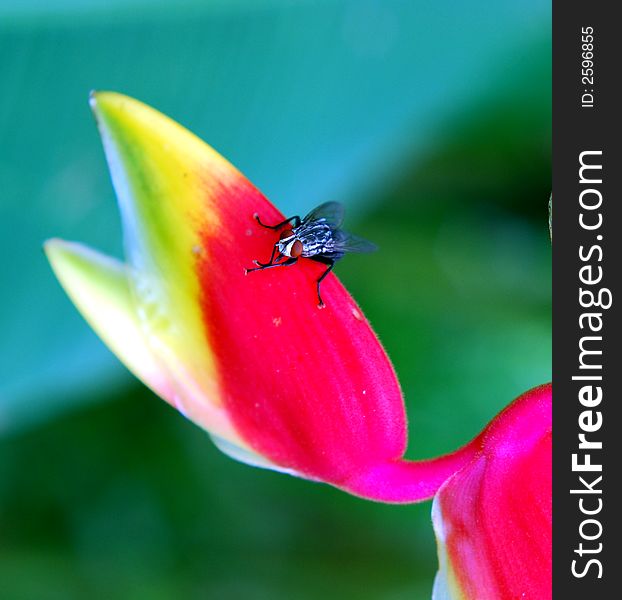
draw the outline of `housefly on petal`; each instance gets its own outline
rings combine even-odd
[[[269,229],[280,230],[279,240],[275,243],[269,261],[265,263],[254,261],[258,266],[252,269],[247,269],[247,273],[264,269],[294,265],[301,258],[308,258],[328,266],[317,281],[318,306],[321,308],[325,306],[321,296],[321,283],[332,270],[336,262],[349,252],[366,253],[378,249],[373,243],[353,235],[341,229],[344,215],[344,206],[337,202],[327,202],[314,209],[302,219],[296,215],[274,225],[263,224],[257,214],[253,216],[261,226]]]

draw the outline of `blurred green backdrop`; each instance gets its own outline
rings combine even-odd
[[[54,279],[40,247],[51,235],[80,240],[120,256],[121,232],[114,197],[87,97],[90,88],[119,90],[151,104],[196,132],[233,162],[288,215],[332,198],[348,204],[348,227],[380,244],[381,253],[344,260],[336,271],[365,310],[393,360],[402,383],[410,419],[410,457],[422,457],[449,450],[467,441],[518,393],[550,379],[550,253],[546,215],[550,184],[550,3],[539,0],[503,2],[359,0],[159,0],[0,0],[0,232],[2,288],[0,326],[0,599],[95,598],[383,598],[429,598],[436,562],[428,505],[386,507],[352,498],[331,488],[241,466],[216,452],[206,435],[136,383],[83,322]]]

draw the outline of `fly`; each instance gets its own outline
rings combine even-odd
[[[348,252],[366,253],[378,249],[373,243],[353,235],[341,229],[344,215],[344,206],[337,202],[326,202],[313,210],[302,219],[297,215],[289,218],[275,225],[269,225],[262,223],[258,215],[253,216],[262,227],[274,230],[282,229],[279,240],[275,244],[269,261],[265,264],[255,260],[256,268],[246,269],[246,273],[271,268],[295,265],[299,258],[308,258],[328,266],[317,281],[318,306],[322,309],[325,305],[321,296],[321,283],[334,267],[336,261],[340,259]]]

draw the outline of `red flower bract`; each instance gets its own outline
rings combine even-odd
[[[326,278],[321,289],[327,308],[317,309],[316,281],[324,266],[303,258],[294,266],[245,274],[255,259],[267,261],[279,233],[261,227],[252,216],[257,212],[265,223],[278,223],[284,216],[226,160],[189,132],[148,106],[116,93],[98,93],[91,98],[121,209],[127,260],[125,265],[77,245],[53,240],[46,247],[57,275],[86,318],[123,361],[158,394],[209,432],[221,450],[243,461],[330,483],[357,495],[389,502],[408,502],[430,498],[447,477],[466,464],[477,449],[477,440],[449,456],[425,461],[404,461],[407,428],[402,396],[392,365],[362,312],[333,273]]]
[[[508,599],[545,600],[551,597],[552,483],[552,452],[551,385],[544,385],[530,391],[520,397],[493,420],[482,436],[482,448],[475,459],[446,482],[436,495],[433,516],[438,540],[441,567],[436,586],[435,599],[502,600]]]
[[[405,449],[405,417],[401,394],[392,366],[361,311],[334,275],[329,275],[324,284],[323,292],[327,307],[321,311],[317,306],[315,282],[325,266],[303,259],[296,266],[246,274],[244,268],[252,266],[252,258],[267,259],[279,233],[260,227],[252,216],[257,210],[266,222],[280,222],[284,217],[248,182],[239,182],[235,189],[223,189],[219,215],[222,231],[217,235],[203,235],[205,258],[199,257],[197,264],[206,334],[215,357],[223,401],[238,431],[254,449],[274,462],[313,478],[339,483],[372,464],[401,457]]]

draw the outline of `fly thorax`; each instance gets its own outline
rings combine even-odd
[[[317,222],[307,226],[299,234],[299,238],[304,246],[302,254],[303,257],[311,257],[331,251],[333,245],[332,232],[329,226],[325,223],[321,222]]]

